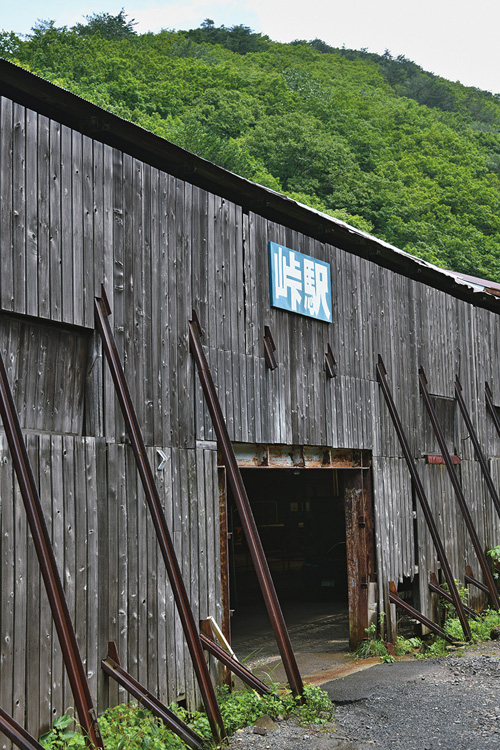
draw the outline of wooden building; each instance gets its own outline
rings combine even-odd
[[[212,616],[227,629],[229,613],[226,551],[227,516],[224,474],[218,467],[217,444],[189,347],[188,324],[195,309],[203,331],[203,342],[233,444],[271,552],[302,576],[297,560],[312,547],[326,556],[333,541],[343,547],[352,633],[362,633],[367,622],[366,597],[370,590],[380,609],[391,615],[387,591],[391,580],[428,616],[436,617],[436,597],[428,588],[429,572],[438,570],[435,550],[415,495],[403,453],[377,381],[377,359],[382,356],[397,407],[455,578],[463,581],[467,563],[480,579],[479,565],[444,465],[419,390],[418,367],[423,369],[483,549],[500,542],[500,523],[454,395],[457,375],[495,485],[500,479],[500,440],[485,402],[485,381],[491,386],[495,408],[500,407],[500,301],[494,293],[436,268],[362,232],[221,169],[4,61],[0,62],[0,343],[90,684],[99,711],[127,697],[99,668],[112,639],[129,671],[165,701],[193,699],[197,691],[173,600],[94,321],[94,299],[104,285],[112,311],[110,318],[196,619]],[[35,736],[73,703],[5,438],[0,431],[0,705]],[[330,265],[332,311],[329,323],[271,306],[269,242]],[[470,588],[473,604],[485,599],[479,588]],[[272,335],[276,368],[269,368],[270,339]]]

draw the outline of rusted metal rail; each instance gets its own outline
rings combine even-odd
[[[389,584],[389,601],[402,609],[429,629],[449,642],[454,643],[455,639],[451,638],[442,628],[399,597],[395,584],[392,580]]]
[[[407,466],[409,470],[414,488],[428,528],[447,584],[466,640],[470,640],[471,636],[470,627],[458,591],[441,538],[432,514],[422,482],[418,473],[403,426],[387,381],[387,372],[381,356],[379,355],[377,367],[377,377],[399,440]]]
[[[435,434],[438,441],[453,488],[480,565],[489,594],[491,604],[497,611],[500,607],[500,602],[493,577],[487,562],[486,556],[478,537],[461,485],[454,467],[438,417],[427,388],[427,380],[424,370],[420,366],[419,371],[420,388],[429,417]]]
[[[96,324],[102,339],[105,355],[110,368],[116,392],[133,450],[144,491],[171,586],[198,683],[214,739],[218,742],[226,736],[222,717],[203,651],[199,635],[169,531],[150,464],[148,459],[144,442],[108,318],[111,312],[104,288],[100,297],[95,299],[95,310]]]
[[[12,741],[15,745],[23,750],[44,750],[43,746],[20,725],[1,708],[0,709],[0,731]]]
[[[484,592],[489,594],[489,590],[487,586],[483,583],[475,578],[473,571],[471,566],[467,565],[465,574],[464,578],[465,582],[471,585],[475,586]]]
[[[462,395],[462,387],[457,375],[455,382],[455,392],[460,409],[470,437],[486,483],[498,516],[500,517],[500,500],[488,467],[486,459],[483,453],[475,430]]]
[[[108,655],[101,663],[101,668],[120,685],[125,689],[157,717],[171,730],[181,738],[184,743],[195,750],[200,750],[204,744],[204,740],[195,732],[172,711],[162,703],[142,685],[121,667],[115,642],[108,642]]]
[[[500,420],[493,401],[493,396],[488,382],[485,382],[485,393],[486,403],[492,417],[497,432],[500,437]]]
[[[200,633],[201,642],[204,649],[216,658],[234,674],[239,677],[242,681],[262,695],[269,694],[270,690],[268,686],[257,677],[241,663],[233,657],[211,638],[203,633]]]
[[[267,610],[290,687],[295,696],[303,696],[303,685],[284,619],[264,552],[245,487],[229,436],[208,363],[200,341],[201,330],[196,313],[193,310],[193,319],[189,323],[190,348],[195,360],[204,394],[217,437],[218,444],[227,473],[228,480],[239,515]]]
[[[74,699],[80,725],[89,745],[98,748],[104,748],[90,691],[63,589],[37,489],[6,372],[3,359],[0,355],[0,412],[4,427],[29,524],[50,606]]]
[[[436,574],[432,571],[430,572],[429,589],[448,601],[453,604],[453,600],[449,592],[444,589],[439,583]],[[477,620],[481,619],[480,618],[479,614],[464,604],[464,609],[467,614]]]

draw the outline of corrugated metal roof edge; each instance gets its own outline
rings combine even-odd
[[[283,224],[323,242],[328,243],[398,273],[421,282],[477,306],[500,313],[500,298],[477,288],[449,272],[407,253],[388,243],[328,215],[306,206],[268,188],[259,185],[224,169],[39,77],[19,66],[0,58],[0,82],[2,95],[99,141],[107,144],[191,183],[238,204],[244,209],[261,215],[277,223]]]

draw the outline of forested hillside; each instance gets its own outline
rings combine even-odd
[[[208,20],[196,30],[139,34],[123,12],[117,15],[97,14],[72,28],[57,28],[53,22],[39,22],[25,39],[7,30],[0,34],[0,54],[39,75],[226,168],[329,213],[440,266],[500,281],[500,97],[436,77],[407,59],[330,47],[320,40],[278,44],[244,26],[218,28]]]

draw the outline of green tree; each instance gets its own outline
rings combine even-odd
[[[77,23],[72,29],[81,36],[91,36],[95,34],[100,34],[103,39],[112,40],[126,39],[138,35],[134,28],[137,23],[134,19],[127,20],[127,17],[123,8],[118,14],[114,15],[106,12],[96,13],[85,16],[87,24]]]

